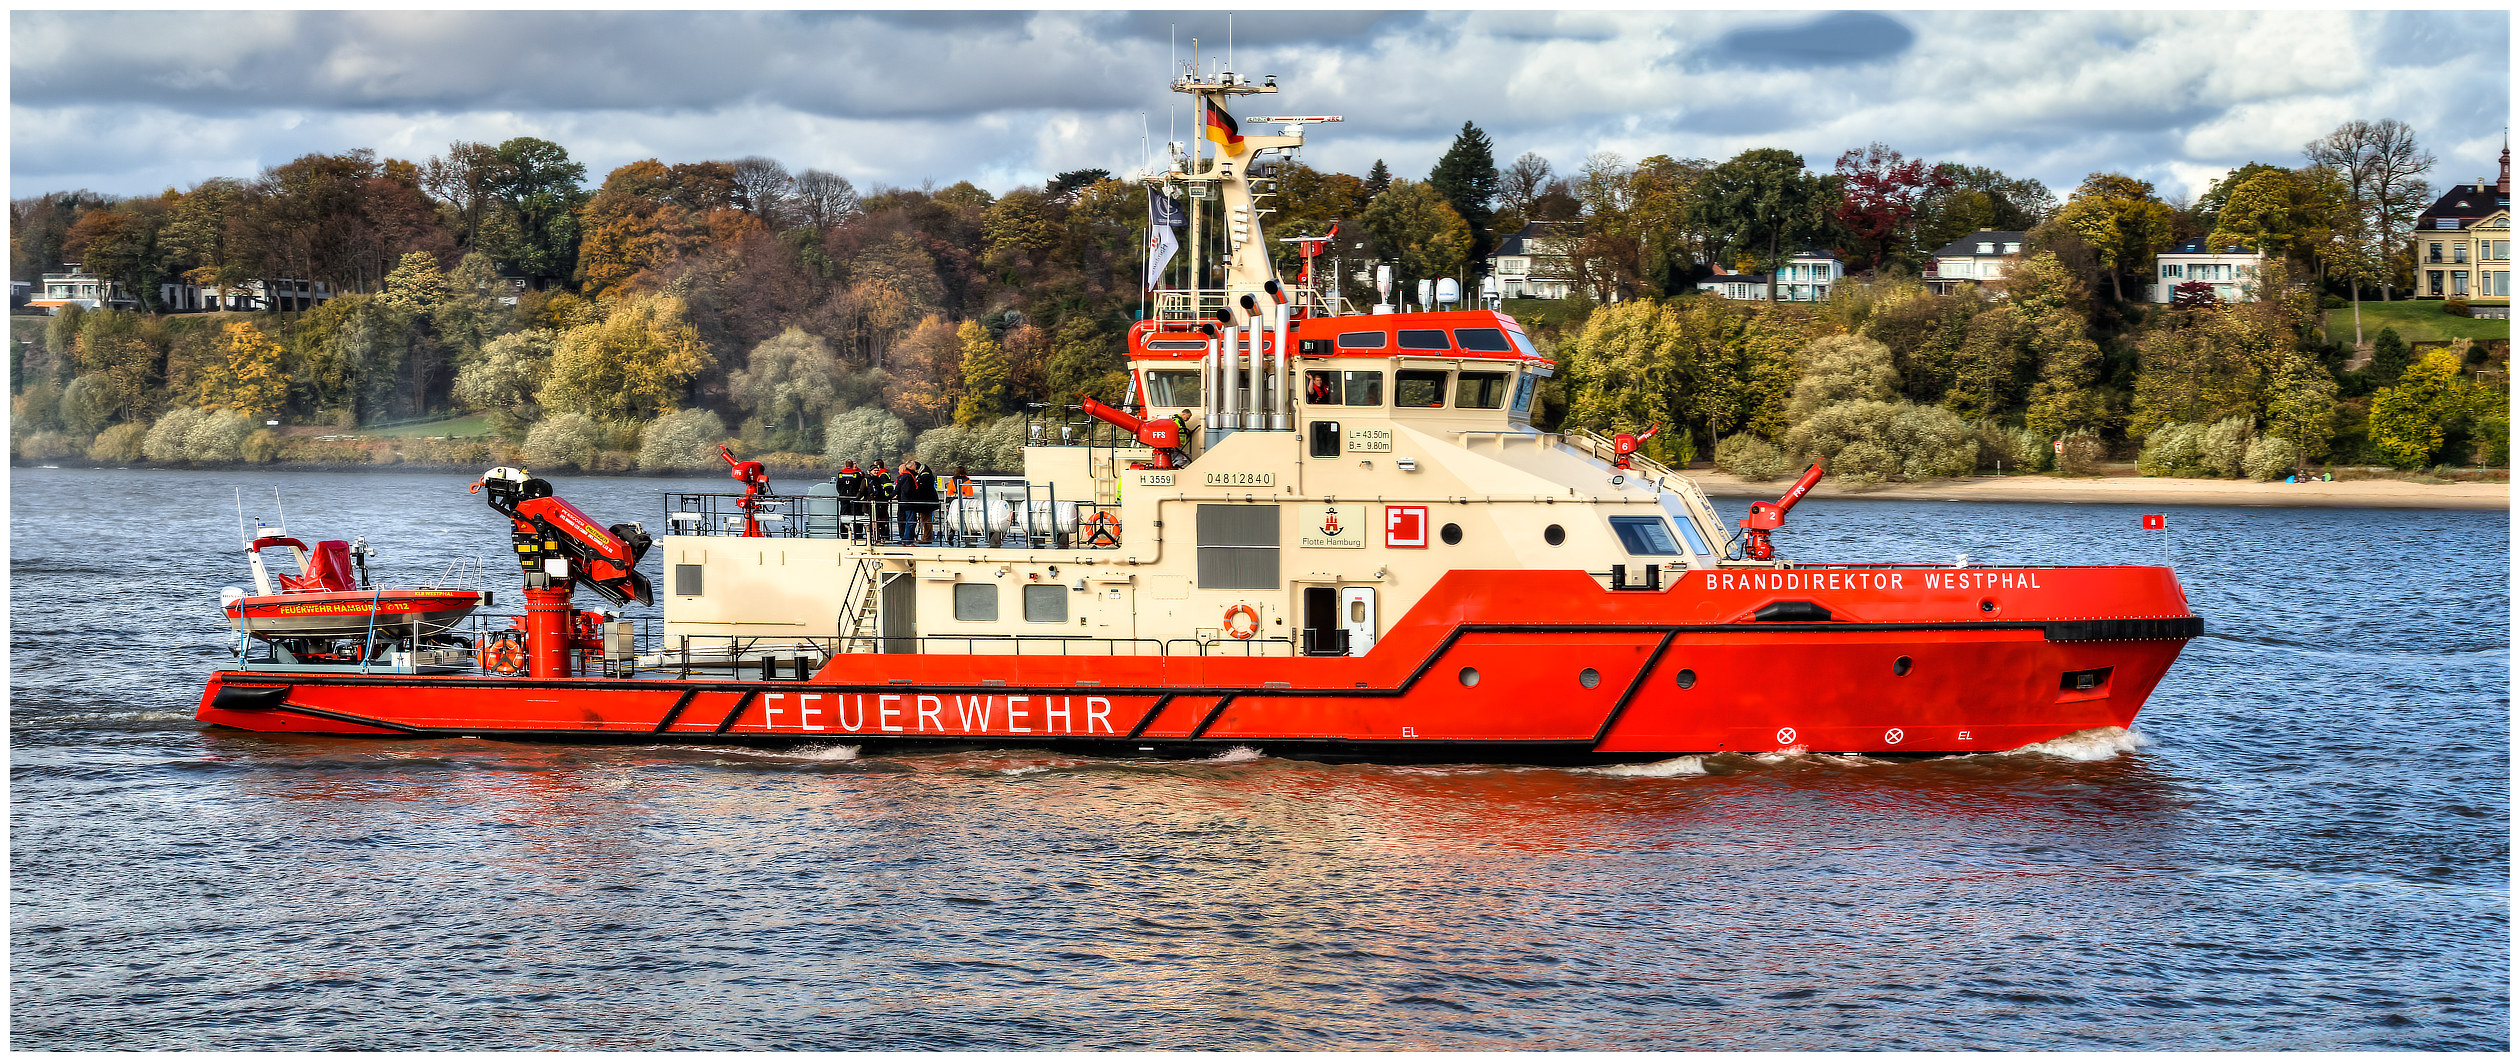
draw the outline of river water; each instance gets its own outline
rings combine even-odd
[[[2510,554],[2508,514],[2169,507],[2169,535],[2137,530],[2139,507],[1808,500],[1778,536],[1784,553],[1816,559],[2174,562],[2206,623],[2129,735],[2091,734],[2016,753],[1902,762],[1833,757],[1715,757],[1604,769],[1329,766],[1236,753],[1197,763],[1094,760],[1024,751],[860,757],[843,745],[772,751],[260,736],[202,728],[189,718],[205,673],[223,658],[216,588],[241,581],[232,487],[268,519],[276,486],[301,538],[369,536],[388,575],[415,576],[451,556],[481,556],[509,581],[504,524],[454,474],[15,469],[11,478],[11,1046],[23,1049],[1410,1049],[2508,1049]],[[601,520],[660,521],[662,480],[570,479],[559,490]]]

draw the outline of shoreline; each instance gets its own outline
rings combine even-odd
[[[2416,483],[2386,478],[2291,484],[2250,481],[2117,476],[2076,478],[2024,475],[1971,477],[1848,489],[1824,479],[1812,492],[1812,497],[1840,500],[2061,503],[2508,511],[2512,505],[2509,482]],[[480,467],[418,462],[383,465],[364,463],[243,463],[195,466],[98,464],[75,458],[48,464],[12,457],[11,468],[233,472],[263,470],[338,473],[479,473]],[[1791,486],[1788,480],[1753,482],[1710,470],[1685,471],[1711,498],[1773,499]],[[569,478],[666,479],[708,474],[704,471],[569,472]],[[824,476],[802,477],[772,469],[772,481],[803,482]]]
[[[2275,507],[2468,510],[2509,510],[2511,499],[2509,483],[2468,483],[2428,484],[2386,479],[2365,479],[2293,484],[2240,480],[2115,477],[2067,478],[2026,475],[1969,477],[1856,489],[1836,488],[1824,478],[1811,495],[1832,500],[1863,500],[2244,506]],[[1791,486],[1790,481],[1750,482],[1712,471],[1689,473],[1711,497],[1773,499]]]

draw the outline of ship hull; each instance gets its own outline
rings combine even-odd
[[[1721,752],[1957,753],[2005,750],[2095,728],[2128,726],[2200,623],[2165,568],[1934,569],[1869,567],[1685,574],[1674,586],[1651,592],[1611,591],[1581,572],[1452,572],[1364,657],[842,655],[808,678],[739,681],[326,675],[221,671],[206,689],[198,717],[206,723],[257,731],[722,744],[828,741],[885,749],[986,745],[1064,748],[1083,753],[1192,755],[1240,745],[1282,755],[1391,761],[1610,762]]]

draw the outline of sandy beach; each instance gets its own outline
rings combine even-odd
[[[1899,500],[2101,503],[2497,510],[2510,508],[2509,483],[2426,484],[2378,479],[2293,484],[2230,480],[2202,480],[2138,477],[2059,478],[2043,476],[1982,476],[1849,490],[1824,479],[1814,492],[1814,497]],[[1710,496],[1774,498],[1790,486],[1789,480],[1752,483],[1708,469],[1689,472]]]

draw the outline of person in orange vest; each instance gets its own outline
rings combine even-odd
[[[894,479],[879,459],[866,472],[864,497],[870,516],[870,544],[881,543],[889,538],[889,523],[893,513]]]
[[[844,517],[861,518],[865,516],[861,500],[864,490],[864,474],[856,465],[853,458],[848,458],[834,478],[835,491]],[[854,532],[846,530],[853,525],[843,522],[844,533],[854,537]]]

